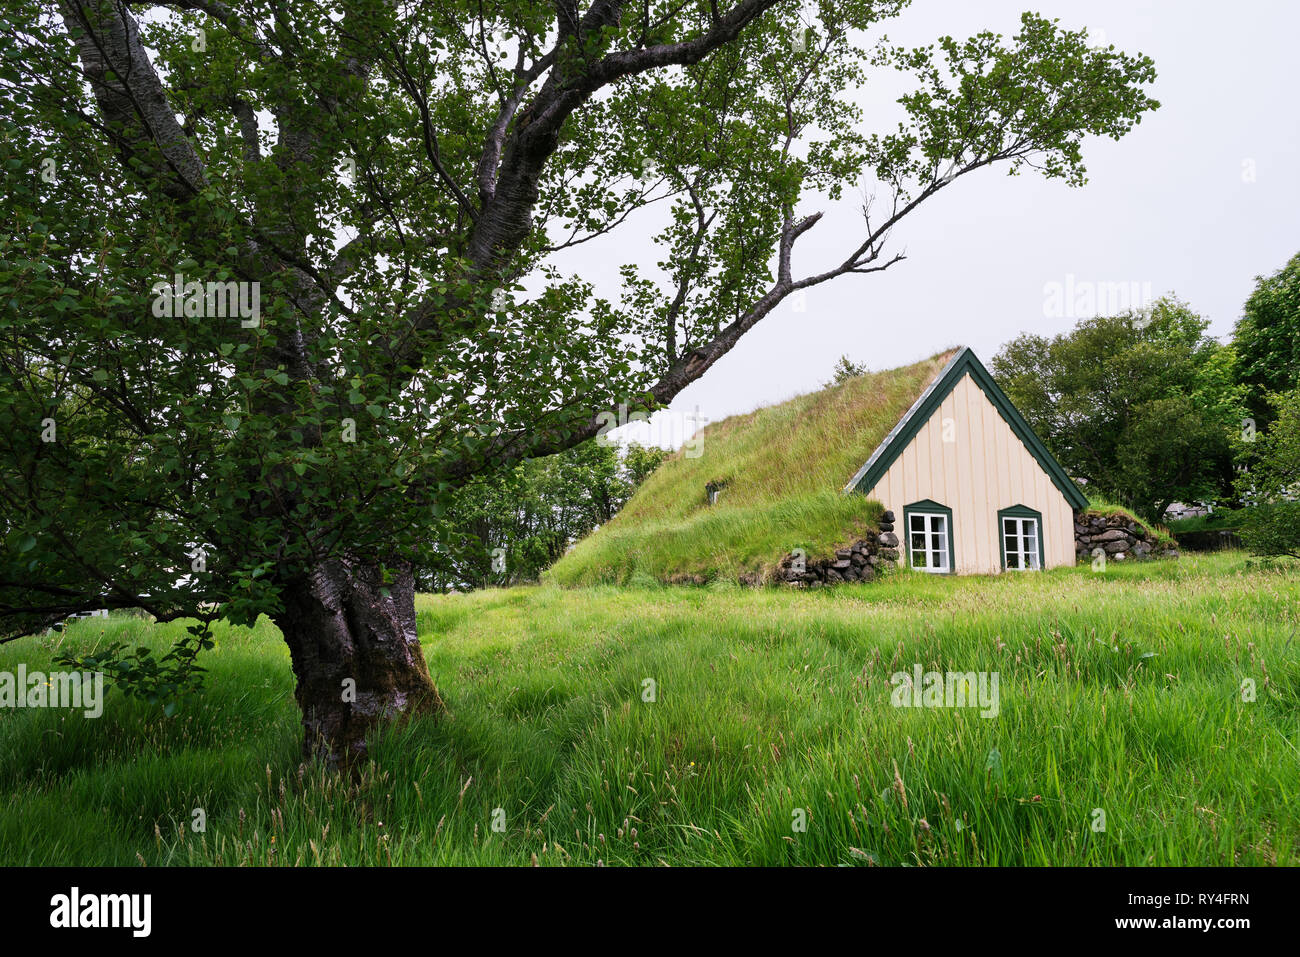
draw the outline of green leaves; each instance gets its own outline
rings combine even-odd
[[[481,476],[458,491],[441,490],[433,505],[434,515],[448,518],[436,527],[438,545],[429,584],[437,588],[473,588],[484,584],[533,580],[563,555],[568,546],[610,519],[623,505],[643,480],[669,456],[663,449],[632,444],[622,454],[617,447],[589,441],[558,455],[531,461],[498,474]],[[502,548],[506,567],[493,567],[493,548]]]
[[[1078,186],[1087,181],[1081,146],[1085,134],[1119,139],[1140,121],[1142,114],[1160,106],[1142,90],[1156,79],[1153,60],[1091,45],[1083,31],[1060,30],[1056,22],[1025,12],[1013,44],[1004,46],[1000,36],[986,31],[964,41],[942,36],[937,45],[943,60],[935,59],[934,48],[882,50],[874,61],[916,75],[922,86],[900,98],[912,121],[897,133],[872,138],[870,153],[880,179],[914,195],[993,161],[1008,161],[1013,173],[1029,162],[1047,176]]]
[[[993,747],[989,752],[986,758],[984,770],[988,781],[995,782],[1001,782],[1005,776],[1002,757],[997,747]]]
[[[152,705],[162,704],[165,717],[173,717],[182,699],[196,694],[201,688],[205,671],[196,661],[198,654],[214,646],[207,623],[189,626],[187,636],[181,638],[169,651],[159,656],[147,645],[128,649],[124,641],[116,641],[88,654],[58,654],[53,658],[56,664],[70,670],[86,672],[102,672],[107,680],[127,696],[141,699]]]
[[[1300,501],[1294,500],[1300,485],[1300,387],[1289,392],[1272,395],[1272,418],[1265,430],[1246,445],[1245,460],[1249,467],[1238,478],[1237,491],[1252,507],[1245,510],[1242,531],[1243,542],[1256,554],[1266,556],[1283,556],[1300,559]]]
[[[1269,393],[1284,393],[1300,386],[1300,253],[1273,275],[1260,278],[1244,306],[1243,313],[1234,330],[1233,341],[1237,359],[1237,373],[1248,388],[1248,412],[1262,431],[1271,420],[1274,413],[1268,398]]]

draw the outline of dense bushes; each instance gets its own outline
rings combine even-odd
[[[1255,507],[1247,510],[1242,529],[1243,542],[1257,555],[1300,557],[1300,490],[1300,388],[1288,393],[1271,395],[1270,401],[1275,417],[1266,432],[1260,434],[1246,457],[1246,469],[1238,481],[1238,489],[1243,498],[1256,503]]]
[[[1300,500],[1262,505],[1247,510],[1241,529],[1242,543],[1256,554],[1267,556],[1283,556],[1300,559]]]

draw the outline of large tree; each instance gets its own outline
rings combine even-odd
[[[4,252],[0,273],[0,492],[4,503],[0,611],[12,637],[84,608],[141,606],[159,619],[272,616],[290,648],[308,751],[336,763],[364,755],[366,732],[387,719],[441,708],[416,638],[412,575],[455,490],[475,477],[594,437],[612,410],[662,407],[793,292],[897,263],[886,241],[899,221],[966,174],[997,163],[1083,184],[1085,136],[1122,137],[1149,108],[1154,65],[1027,14],[1014,39],[986,33],[913,51],[886,47],[871,36],[906,0],[835,0],[806,11],[790,0],[439,0],[244,0],[11,0],[0,15]],[[646,226],[651,204],[664,211],[659,267],[625,266],[621,294],[599,299],[564,252]],[[879,185],[860,231],[830,263],[801,263],[795,244],[823,218],[810,204],[833,200],[861,175]],[[867,136],[854,97],[871,67],[913,75],[896,129]],[[194,283],[229,283],[245,299],[203,298]]]
[[[1300,254],[1296,254],[1283,268],[1270,276],[1257,278],[1255,288],[1243,307],[1243,315],[1234,328],[1233,344],[1238,358],[1238,375],[1248,388],[1248,408],[1259,430],[1264,431],[1275,416],[1275,408],[1269,400],[1270,393],[1284,393],[1300,387]]]

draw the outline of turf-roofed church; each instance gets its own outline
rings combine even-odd
[[[1074,510],[1086,508],[1088,501],[1035,434],[972,351],[962,347],[933,379],[850,481],[845,490],[874,498],[895,514],[901,559],[917,571],[969,574],[1042,569],[1075,563]]]
[[[568,585],[646,581],[699,584],[707,582],[782,583],[808,588],[872,581],[898,565],[938,573],[975,574],[1069,566],[1077,557],[1075,511],[1087,508],[1087,501],[969,349],[956,347],[906,366],[847,377],[820,390],[709,423],[650,476],[614,518],[571,549],[547,574],[556,583]],[[1098,530],[1108,554],[1130,545],[1105,539],[1122,533]]]

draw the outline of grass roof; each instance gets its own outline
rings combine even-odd
[[[647,578],[668,581],[684,576],[735,580],[743,574],[768,574],[791,549],[801,546],[812,560],[865,534],[878,520],[883,507],[861,495],[846,495],[842,489],[957,350],[953,349],[906,367],[858,376],[828,388],[709,425],[699,434],[697,458],[679,451],[655,471],[614,519],[575,546],[546,576],[563,585],[627,583]],[[706,488],[711,482],[723,486],[715,505],[709,506]]]

